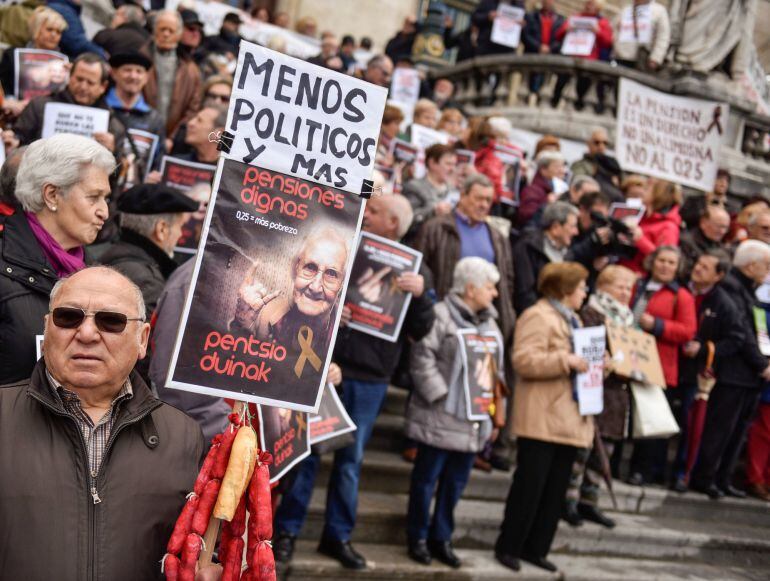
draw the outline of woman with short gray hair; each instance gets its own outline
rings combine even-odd
[[[479,257],[468,257],[458,261],[453,273],[453,283],[448,296],[434,307],[435,321],[431,331],[412,348],[410,368],[415,385],[407,409],[406,434],[419,445],[411,477],[407,522],[408,550],[410,558],[426,566],[434,558],[454,568],[462,565],[452,548],[453,512],[467,483],[476,455],[493,436],[493,427],[489,416],[482,420],[470,420],[463,377],[473,377],[492,391],[496,382],[504,380],[502,367],[496,357],[502,353],[502,336],[495,322],[497,314],[492,302],[496,296],[500,274],[494,265]],[[484,358],[476,360],[476,365],[469,364],[470,357],[461,357],[460,330],[496,338],[498,346],[496,355],[490,350]],[[430,504],[437,489],[434,516],[430,519]]]
[[[0,346],[0,385],[28,377],[36,361],[35,336],[42,333],[44,317],[48,311],[49,294],[57,280],[85,267],[84,247],[94,241],[108,217],[107,198],[111,192],[109,177],[115,166],[114,156],[105,148],[91,139],[71,134],[59,134],[30,143],[23,155],[17,175],[15,196],[22,211],[0,218]]]

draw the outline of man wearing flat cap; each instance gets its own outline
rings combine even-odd
[[[148,79],[148,72],[152,65],[151,60],[144,54],[138,51],[130,51],[112,55],[110,59],[111,72],[115,85],[108,92],[106,98],[107,105],[112,109],[114,118],[123,126],[126,137],[121,146],[121,152],[128,163],[123,164],[125,170],[121,184],[133,184],[144,180],[147,172],[157,168],[164,153],[165,125],[161,115],[146,102],[142,93]],[[148,137],[143,135],[139,131],[158,136],[154,154],[150,156],[147,150]],[[146,166],[152,156],[152,167]]]
[[[120,198],[117,205],[120,212],[120,238],[101,256],[101,263],[115,267],[130,279],[141,289],[145,302],[147,319],[151,315],[167,280],[178,264],[172,259],[174,248],[182,233],[182,226],[188,218],[188,213],[198,210],[198,203],[180,192],[160,184],[140,184],[126,191]]]

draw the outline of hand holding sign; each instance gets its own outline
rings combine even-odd
[[[384,267],[375,273],[372,268],[367,268],[363,275],[356,281],[361,295],[367,302],[376,302],[379,298],[382,292],[383,284],[382,279],[391,272],[391,267]]]
[[[268,292],[268,289],[260,282],[255,277],[257,266],[256,264],[250,268],[239,289],[236,311],[236,320],[238,324],[245,328],[253,328],[261,310],[264,306],[281,294],[280,291]]]
[[[403,292],[411,294],[416,297],[420,297],[424,291],[424,280],[423,276],[416,273],[407,271],[401,274],[396,281],[399,289]]]

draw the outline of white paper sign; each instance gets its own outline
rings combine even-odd
[[[491,34],[491,38],[492,42],[505,46],[515,48],[519,45],[522,27],[521,23],[524,19],[525,13],[524,9],[505,4],[502,4],[497,7],[497,15],[493,22]]]
[[[580,415],[595,415],[601,413],[603,409],[603,362],[606,343],[605,330],[604,326],[578,328],[573,330],[574,349],[576,354],[587,361],[589,366],[588,371],[582,373],[578,373],[576,379],[579,410]]]
[[[598,19],[591,17],[570,17],[569,24],[575,28],[567,33],[564,39],[561,51],[563,55],[574,56],[588,56],[592,53],[596,39],[595,28],[598,24]]]
[[[364,180],[371,180],[381,120],[387,97],[387,89],[354,78],[247,42],[242,40],[238,58],[238,74],[233,87],[228,115],[229,123],[227,129],[234,137],[230,151],[225,157],[241,162],[255,165],[357,194],[361,192]]]
[[[421,81],[419,71],[415,69],[407,68],[396,68],[393,72],[390,94],[390,98],[401,103],[410,104],[415,104],[419,97]]]
[[[652,40],[652,18],[650,4],[636,6],[636,27],[634,24],[634,7],[628,6],[624,9],[620,18],[619,42],[624,43],[638,43],[644,45],[650,44]]]
[[[41,137],[46,138],[59,133],[71,133],[91,138],[95,132],[107,132],[109,123],[109,110],[62,103],[50,103],[45,104],[43,125]]]
[[[705,191],[712,189],[720,163],[720,150],[729,115],[729,105],[721,103],[691,98],[679,97],[660,92],[622,77],[620,83],[617,122],[616,153],[618,161],[626,172],[644,174]]]

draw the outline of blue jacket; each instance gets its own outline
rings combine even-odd
[[[48,6],[59,13],[65,20],[67,24],[67,28],[63,31],[60,43],[61,51],[72,59],[85,52],[92,52],[104,57],[105,54],[102,48],[90,41],[87,37],[82,23],[80,17],[82,7],[71,0],[48,0]]]

